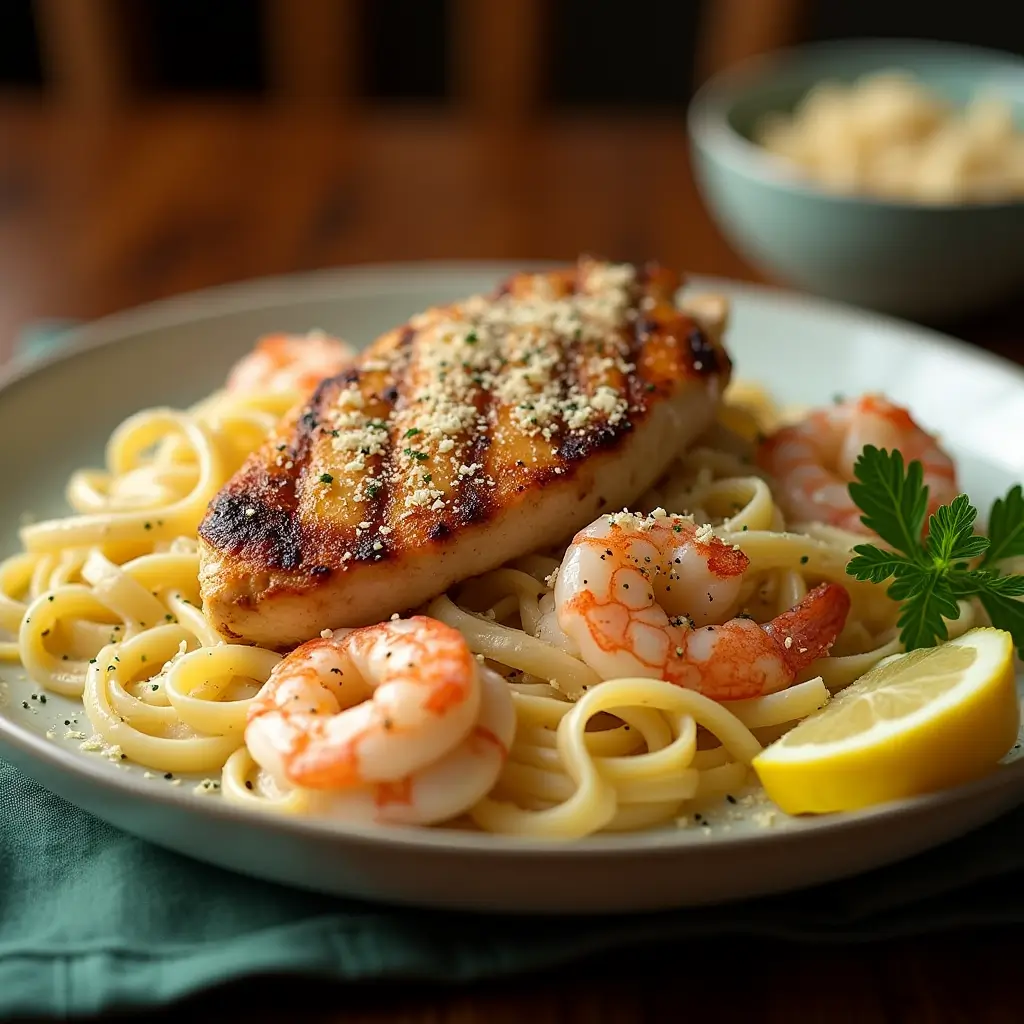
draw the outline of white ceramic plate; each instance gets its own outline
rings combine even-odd
[[[853,814],[795,821],[762,806],[728,809],[707,827],[692,826],[557,845],[448,830],[367,829],[259,815],[194,792],[188,780],[178,786],[80,749],[80,740],[65,733],[90,730],[79,707],[52,695],[41,705],[21,670],[0,666],[0,751],[48,789],[125,830],[196,858],[275,881],[345,895],[415,904],[508,911],[594,912],[636,910],[721,901],[805,886],[865,870],[915,853],[976,827],[1024,800],[1024,759],[1014,753],[997,773],[968,787]],[[15,532],[25,510],[40,517],[62,513],[64,483],[74,467],[100,463],[107,434],[124,417],[143,406],[192,402],[219,385],[229,366],[262,332],[320,327],[361,343],[427,305],[487,289],[514,268],[496,264],[370,268],[259,282],[188,296],[109,318],[79,331],[76,349],[8,380],[0,392],[0,553],[15,549]],[[964,488],[983,506],[1024,474],[1024,371],[934,333],[830,304],[718,280],[699,284],[728,292],[736,309],[729,342],[740,376],[764,381],[785,401],[821,403],[835,393],[881,389],[912,408],[926,426],[940,430],[961,465]]]

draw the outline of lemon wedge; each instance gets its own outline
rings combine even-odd
[[[1020,707],[1015,682],[1012,639],[1006,631],[978,627],[943,645],[887,658],[754,758],[753,766],[769,797],[787,814],[820,813],[853,809],[961,784],[985,773],[1016,743],[1020,724]]]

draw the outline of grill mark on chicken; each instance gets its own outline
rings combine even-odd
[[[489,474],[482,478],[479,474],[461,476],[456,486],[453,504],[453,518],[458,526],[465,526],[486,521],[495,509],[492,495],[493,489],[487,481],[493,479]],[[485,467],[488,462],[488,451],[491,446],[491,437],[481,432],[472,438],[467,456],[467,464]]]
[[[424,550],[447,550],[465,531],[490,521],[548,485],[573,479],[589,457],[622,446],[660,401],[671,396],[687,377],[697,379],[728,371],[728,357],[673,300],[679,277],[656,266],[641,269],[582,261],[573,268],[542,275],[515,275],[488,300],[475,299],[427,312],[381,337],[353,366],[320,384],[307,403],[275,431],[274,441],[253,456],[212,503],[199,531],[203,544],[231,560],[224,563],[259,595],[232,597],[237,606],[253,605],[280,592],[300,593],[354,570],[389,561],[400,567],[404,559]],[[574,486],[580,500],[597,495],[586,472]]]
[[[616,364],[611,373],[613,383],[605,388],[621,395],[623,409],[606,408],[590,422],[571,427],[563,420],[538,429],[551,446],[547,460],[520,468],[521,490],[572,474],[572,467],[597,451],[613,448],[633,427],[632,416],[646,413],[649,383],[637,370],[637,356],[649,335],[659,329],[658,321],[638,316],[638,304],[645,293],[644,282],[663,286],[667,275],[644,268],[633,271],[623,290],[627,299],[615,313],[617,322],[604,327],[608,338],[596,347]],[[375,481],[369,494],[363,494],[359,523],[347,545],[351,562],[380,562],[399,545],[379,533],[384,525],[392,535],[407,513],[400,505],[408,496],[399,459],[410,448],[394,423],[394,415],[415,399],[405,391],[411,384],[409,368],[417,363],[414,344],[422,329],[410,323],[399,329],[391,348],[391,379],[375,396],[384,408],[377,409],[380,420],[388,424],[386,443],[370,461]],[[466,429],[458,433],[464,467],[479,467],[475,472],[455,475],[445,497],[445,504],[424,532],[430,540],[439,540],[465,526],[486,521],[494,513],[492,461],[488,456],[494,439],[487,429]],[[357,364],[321,383],[298,420],[289,457],[293,469],[278,485],[276,508],[268,510],[279,525],[296,512],[304,489],[314,485],[306,471],[317,432],[332,433],[327,423],[330,407],[345,388],[364,389],[366,357]],[[228,506],[215,502],[216,524],[203,525],[205,539],[220,549],[256,548],[273,568],[295,569],[303,565],[303,530],[294,527],[274,534],[281,540],[272,543],[264,532],[258,538],[237,513],[238,501]],[[564,342],[551,372],[552,401],[559,407],[579,395],[581,405],[595,398],[592,375],[587,368],[581,327]],[[547,289],[555,301],[574,296],[599,300],[599,295],[587,294],[587,282],[594,265],[583,262],[570,270],[546,275],[520,275],[499,288],[496,297],[527,299],[538,290]],[[693,338],[690,347],[705,373],[713,370],[714,352],[692,320],[685,318]],[[470,399],[482,423],[491,420],[499,400],[494,391],[477,384]],[[656,297],[662,303],[671,298],[671,287]],[[509,334],[508,324],[497,324],[494,332]],[[534,421],[519,419],[527,432]]]
[[[213,502],[203,525],[203,537],[213,546],[230,550],[244,547],[271,566],[295,570],[301,565],[302,555],[301,527],[292,509],[269,504],[250,492],[245,494],[221,493]]]

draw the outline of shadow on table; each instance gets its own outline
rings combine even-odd
[[[249,1024],[290,1024],[384,1022],[414,1024],[502,1024],[525,1021],[619,1024],[700,1019],[710,1023],[743,1020],[861,1024],[908,1022],[993,1024],[1014,1019],[1019,1000],[1014,959],[1020,936],[1015,929],[1002,927],[872,943],[812,945],[782,940],[722,939],[640,949],[500,982],[440,985],[395,981],[342,985],[326,980],[280,976],[264,976],[224,985],[181,1001],[160,1011],[110,1013],[98,1018],[79,1018],[85,1024],[210,1024],[244,1019]],[[21,1018],[8,1024],[42,1024],[42,1020]]]
[[[1024,293],[981,313],[951,322],[932,325],[937,329],[958,338],[967,339],[972,343],[996,353],[1018,364],[1024,363]]]

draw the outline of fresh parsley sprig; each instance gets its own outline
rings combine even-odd
[[[995,627],[1007,630],[1024,658],[1024,600],[1024,575],[1000,575],[998,564],[1011,557],[1024,555],[1024,491],[1019,483],[992,506],[987,537],[974,533],[978,511],[962,493],[929,517],[927,539],[922,540],[929,498],[921,464],[916,460],[905,466],[902,454],[866,446],[858,459],[848,491],[862,513],[862,522],[889,546],[888,550],[873,544],[857,545],[846,572],[859,580],[882,584],[891,580],[887,594],[902,605],[899,617],[900,638],[908,651],[948,639],[946,621],[959,618],[958,599],[978,597]]]

